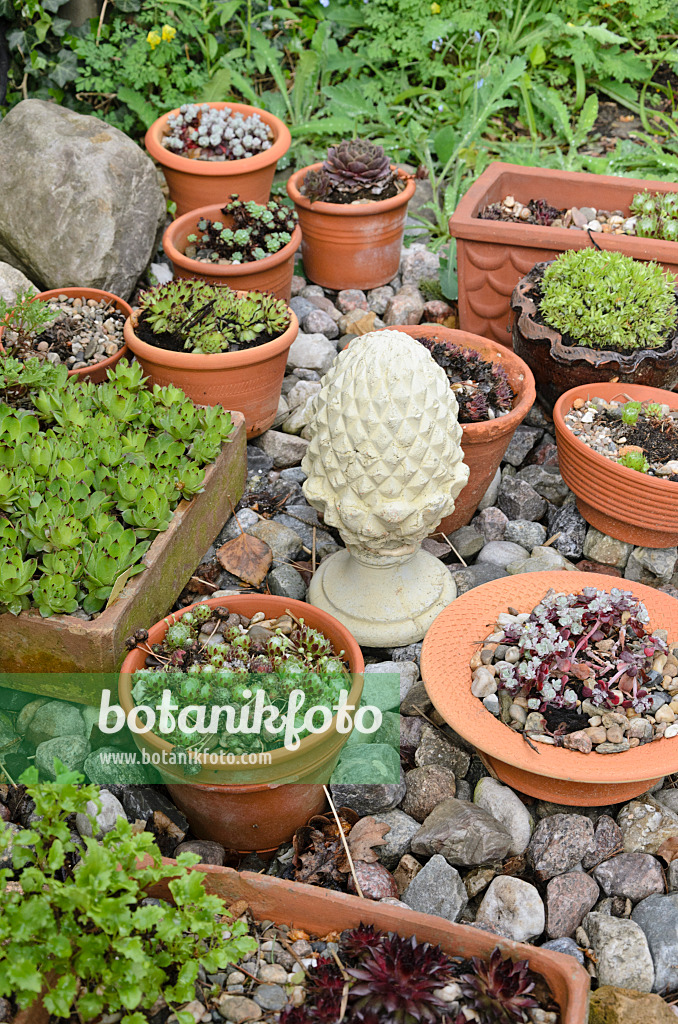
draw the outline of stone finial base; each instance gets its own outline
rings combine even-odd
[[[450,570],[427,551],[419,550],[408,561],[380,566],[366,565],[354,558],[348,550],[342,550],[325,559],[313,575],[306,599],[312,604],[331,614],[349,629],[360,645],[382,647],[404,646],[421,640],[439,612],[456,598],[457,588]]]

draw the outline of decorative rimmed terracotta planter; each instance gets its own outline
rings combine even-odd
[[[496,162],[490,165],[463,196],[449,222],[450,232],[457,240],[460,328],[488,337],[510,347],[511,294],[518,281],[538,262],[552,259],[563,251],[592,246],[586,231],[478,219],[477,215],[483,207],[511,195],[524,204],[533,198],[541,198],[558,208],[595,204],[602,209],[628,211],[633,195],[640,191],[675,192],[678,187],[674,183],[522,166]],[[678,243],[632,236],[597,233],[593,235],[601,248],[621,252],[640,260],[656,260],[673,273],[678,275]]]
[[[531,369],[535,377],[537,392],[543,403],[550,409],[560,395],[574,386],[589,384],[595,385],[613,380],[650,386],[672,388],[678,384],[678,330],[668,344],[660,349],[637,349],[627,354],[566,343],[562,335],[542,321],[535,300],[534,285],[549,263],[538,263],[516,286],[512,294],[511,305],[515,315],[513,326],[513,349]]]
[[[605,457],[580,441],[564,422],[576,399],[602,398],[607,401],[624,398],[642,402],[658,402],[678,409],[678,393],[630,384],[607,383],[580,386],[567,391],[556,403],[553,412],[561,475],[569,488],[575,493],[578,508],[585,519],[600,531],[624,542],[655,548],[667,548],[678,544],[678,484],[633,470]]]
[[[484,360],[499,364],[504,368],[516,397],[514,408],[504,416],[483,422],[461,424],[464,459],[470,470],[468,482],[457,498],[453,514],[444,518],[435,532],[449,534],[469,523],[494,476],[515,431],[535,402],[535,386],[532,372],[522,359],[496,342],[462,331],[434,324],[423,324],[415,326],[398,326],[386,329],[401,331],[414,338],[429,337],[440,343],[474,349]]]
[[[197,222],[203,217],[213,221],[219,219],[229,221],[222,214],[223,203],[203,207],[183,215],[172,222],[165,231],[162,242],[164,251],[172,263],[175,278],[199,279],[245,291],[254,290],[270,293],[288,302],[291,295],[291,283],[294,270],[294,256],[301,243],[301,230],[298,225],[294,231],[290,242],[278,252],[257,261],[236,265],[210,263],[190,258],[185,255],[188,235],[197,231]]]
[[[281,843],[290,839],[295,830],[323,808],[325,801],[322,783],[328,782],[349,734],[339,734],[334,724],[328,732],[305,737],[295,752],[282,748],[270,752],[270,763],[251,766],[230,765],[223,758],[223,765],[213,765],[201,754],[202,772],[187,778],[179,767],[164,765],[160,770],[177,805],[187,817],[198,838],[212,839],[240,852],[275,850]],[[348,703],[358,708],[363,687],[364,662],[360,648],[348,630],[335,618],[312,605],[278,596],[252,594],[210,599],[207,603],[212,607],[227,605],[230,611],[250,616],[260,610],[270,617],[282,615],[288,609],[314,629],[320,630],[331,642],[336,653],[344,651],[353,678]],[[122,666],[119,681],[119,699],[127,717],[134,706],[132,695],[132,673],[144,666],[146,654],[138,649],[129,653]],[[172,744],[150,732],[133,735],[139,750],[162,754],[172,750]],[[156,623],[149,630],[149,644],[160,642],[171,624],[188,611],[188,607]]]
[[[450,922],[439,917],[371,901],[366,905],[366,901],[355,896],[246,871],[239,872],[230,868],[202,864],[190,869],[204,875],[206,891],[223,899],[228,906],[244,900],[257,921],[266,920],[304,930],[313,937],[358,927],[369,912],[369,922],[378,929],[438,945],[448,954],[469,959],[475,955],[487,961],[497,945],[504,956],[517,960],[527,960],[531,969],[544,977],[560,1009],[560,1024],[584,1024],[588,1017],[589,976],[573,957],[531,945],[514,942],[484,930]],[[32,1008],[17,1015],[13,1024],[48,1024],[49,1016],[42,1003],[36,1003]],[[171,901],[172,897],[166,881],[149,888],[149,895]],[[164,859],[164,863],[175,865],[176,861]]]
[[[162,167],[169,189],[171,198],[176,204],[178,216],[205,205],[220,202],[222,206],[229,194],[236,192],[244,200],[264,203],[268,201],[277,163],[291,146],[291,136],[289,130],[281,120],[266,111],[253,106],[232,102],[211,102],[210,107],[221,109],[228,107],[234,112],[248,116],[256,113],[273,130],[274,140],[269,149],[247,158],[227,161],[210,161],[193,159],[178,155],[165,148],[161,142],[169,117],[178,113],[178,108],[163,115],[152,124],[145,135],[145,145],[148,152]]]
[[[45,301],[56,298],[61,295],[74,298],[102,300],[109,302],[115,309],[121,311],[127,317],[131,316],[132,312],[131,306],[121,298],[107,291],[99,289],[82,287],[66,287],[40,292],[34,296],[34,300],[41,300]],[[117,353],[91,366],[69,371],[67,376],[73,376],[97,383],[107,380],[107,370],[112,367],[122,358],[128,354],[127,347],[125,343]],[[0,326],[0,352],[4,351],[1,344],[1,339],[4,327]]]
[[[589,586],[608,591],[615,587],[632,591],[647,607],[652,628],[667,628],[669,640],[678,638],[678,601],[659,590],[634,582],[594,573],[552,571],[521,574],[492,581],[465,593],[439,615],[425,637],[421,657],[421,672],[429,697],[446,722],[467,741],[482,752],[500,780],[522,792],[539,799],[575,806],[600,806],[627,801],[647,791],[661,777],[678,769],[678,738],[662,739],[616,754],[582,753],[535,742],[533,750],[520,733],[514,732],[486,709],[481,700],[472,695],[470,659],[492,628],[498,614],[512,607],[519,612],[531,611],[550,588],[571,594]]]
[[[191,501],[182,501],[175,510],[168,529],[157,535],[143,559],[146,569],[127,583],[118,600],[92,620],[83,620],[73,615],[57,615],[42,619],[37,609],[14,616],[8,613],[0,614],[0,685],[48,696],[98,706],[103,686],[115,685],[115,677],[105,683],[102,673],[116,673],[126,652],[125,639],[137,629],[157,620],[176,599],[243,493],[246,474],[246,443],[244,417],[236,411],[233,415],[234,431],[216,461],[207,468],[204,490]]]
[[[398,273],[408,202],[415,193],[415,180],[399,173],[406,182],[404,189],[394,197],[378,201],[352,204],[338,204],[321,201],[311,203],[299,190],[308,172],[321,169],[322,161],[301,169],[292,175],[287,183],[287,191],[296,208],[302,233],[301,248],[305,272],[310,280],[329,289],[338,290],[352,288],[371,289],[388,283]]]
[[[133,312],[124,327],[124,336],[127,344],[140,363],[150,386],[156,384],[163,386],[172,384],[180,388],[198,405],[220,405],[228,409],[236,409],[244,414],[248,438],[256,437],[269,428],[275,419],[289,350],[298,333],[298,321],[293,311],[289,309],[290,325],[280,337],[259,346],[238,352],[209,355],[171,351],[142,341],[136,334],[137,312]]]

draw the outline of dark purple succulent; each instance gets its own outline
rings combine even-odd
[[[329,148],[323,167],[334,185],[348,183],[369,187],[377,182],[391,177],[391,172],[389,158],[382,147],[366,139],[343,140],[338,146]]]
[[[529,1021],[528,1010],[538,1006],[536,999],[530,995],[535,986],[536,978],[532,973],[526,960],[514,962],[503,956],[497,947],[488,962],[476,957],[472,959],[474,974],[463,974],[459,980],[463,993],[472,1009],[476,1011],[482,1024],[515,1024]]]

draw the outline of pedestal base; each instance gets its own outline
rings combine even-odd
[[[325,559],[313,576],[306,600],[331,614],[349,629],[360,645],[376,647],[391,647],[404,646],[421,640],[439,612],[456,598],[457,590],[453,577],[445,565],[428,552],[420,550],[406,562],[381,566],[370,566],[358,561],[345,549]]]

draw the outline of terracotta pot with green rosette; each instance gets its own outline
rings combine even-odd
[[[554,261],[537,264],[515,287],[511,301],[515,316],[513,328],[513,349],[527,364],[534,374],[538,398],[550,409],[560,395],[574,386],[615,381],[639,384],[671,390],[678,384],[678,294],[674,277],[656,264],[637,261],[620,253],[583,249],[564,252]]]

